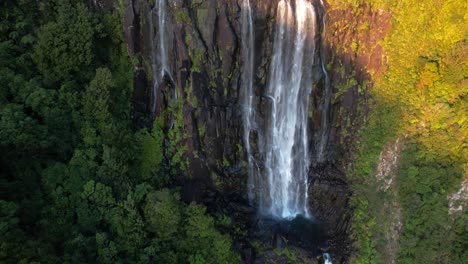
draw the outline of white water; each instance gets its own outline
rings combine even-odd
[[[244,139],[247,156],[249,178],[248,183],[249,199],[252,204],[257,203],[260,213],[277,218],[293,218],[299,215],[310,217],[307,205],[308,195],[308,183],[309,153],[308,118],[309,96],[314,81],[312,77],[316,49],[315,45],[318,32],[316,11],[310,0],[280,0],[277,7],[275,34],[273,42],[273,51],[267,87],[262,99],[264,103],[262,109],[264,115],[258,117],[254,107],[260,105],[253,92],[254,37],[251,4],[249,0],[243,0],[241,17],[242,21],[242,54],[243,58],[242,87]],[[331,91],[329,79],[322,54],[319,54],[321,61],[320,66],[325,78],[323,96],[319,106],[321,117],[321,123],[314,135],[314,161],[324,162],[328,140]],[[258,157],[253,155],[253,148],[249,142],[253,131],[257,132]],[[322,35],[325,29],[325,21],[323,20]]]
[[[326,69],[323,56],[323,52],[319,55],[321,55],[321,67],[325,77],[324,95],[323,98],[324,100],[320,106],[321,116],[321,128],[318,132],[318,136],[319,138],[317,146],[316,155],[317,162],[323,162],[325,159],[325,152],[328,141],[329,129],[329,124],[331,93],[331,89],[329,77]],[[324,36],[326,29],[325,16],[322,20],[323,24],[322,34],[321,39],[322,37],[322,46],[323,44]],[[321,5],[324,10],[325,7],[322,0],[320,0]]]
[[[151,60],[153,83],[152,97],[153,101],[152,106],[153,114],[156,109],[157,95],[159,87],[163,83],[165,75],[170,79],[172,79],[169,68],[168,57],[167,40],[166,7],[166,0],[156,0],[155,4],[150,13],[149,21],[150,25],[151,47],[152,48],[150,60]],[[157,35],[154,31],[155,29],[153,21],[155,15],[156,15],[158,24],[157,25]]]
[[[309,216],[307,205],[307,188],[308,184],[307,175],[309,165],[307,120],[309,101],[309,95],[312,84],[312,67],[314,63],[316,24],[316,15],[315,10],[311,2],[304,0],[296,0],[294,10],[290,1],[280,0],[277,9],[277,21],[269,79],[266,96],[271,99],[271,108],[264,133],[264,142],[262,151],[265,158],[265,179],[266,183],[263,187],[265,194],[260,199],[260,210],[269,215],[280,218],[293,218],[298,215]]]
[[[251,4],[250,6],[250,0],[243,0],[241,8],[242,41],[242,57],[243,61],[242,74],[243,108],[244,142],[248,163],[248,191],[250,204],[253,204],[255,197],[255,177],[251,176],[257,173],[256,169],[256,163],[252,155],[250,143],[250,134],[252,130],[252,127],[255,122],[255,112],[253,108],[253,99],[254,95],[253,86],[254,49],[254,35]]]
[[[332,264],[332,260],[330,254],[328,253],[323,253],[324,264]]]

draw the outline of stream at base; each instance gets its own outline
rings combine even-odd
[[[332,258],[330,252],[328,252],[328,237],[325,224],[314,219],[306,218],[302,216],[298,216],[292,219],[285,219],[281,220],[263,217],[257,218],[256,235],[261,241],[263,239],[268,240],[273,238],[272,242],[274,247],[279,249],[283,248],[287,245],[297,247],[305,250],[310,253],[313,258],[319,259],[319,263],[332,264]]]

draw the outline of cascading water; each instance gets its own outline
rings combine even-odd
[[[166,10],[166,0],[156,0],[154,6],[151,10],[149,16],[151,43],[151,55],[150,57],[152,69],[153,83],[152,97],[153,101],[152,104],[152,112],[155,113],[156,107],[157,97],[157,93],[160,86],[163,82],[165,77],[172,79],[169,68],[168,58],[167,39]],[[155,34],[154,29],[155,29],[153,20],[156,14],[158,23],[157,28],[157,34]]]
[[[248,182],[249,198],[251,203],[257,202],[261,213],[278,218],[292,218],[298,215],[309,216],[307,205],[307,189],[308,183],[307,176],[309,164],[308,111],[310,90],[315,81],[312,77],[313,73],[314,58],[320,57],[320,66],[325,78],[323,96],[320,102],[319,109],[321,116],[321,122],[314,135],[314,160],[318,162],[324,162],[328,140],[331,90],[329,78],[325,66],[323,54],[316,54],[316,46],[317,22],[316,11],[312,2],[307,0],[280,0],[277,7],[277,22],[273,45],[273,51],[268,84],[263,100],[267,100],[270,106],[263,121],[263,126],[258,124],[262,118],[257,117],[254,105],[259,103],[253,101],[253,61],[254,57],[253,26],[251,4],[249,0],[243,0],[241,17],[242,21],[242,43],[243,65],[242,79],[243,89],[243,107],[244,139],[248,162],[248,168],[249,178]],[[260,167],[252,154],[252,148],[250,144],[250,137],[253,130],[257,131],[258,151],[263,163]],[[323,19],[322,41],[326,23]],[[324,10],[323,2],[320,2]]]
[[[255,198],[255,179],[252,175],[256,174],[258,170],[254,170],[257,168],[256,163],[252,155],[250,143],[250,134],[255,121],[255,112],[253,108],[253,99],[254,95],[253,86],[254,49],[254,35],[252,13],[252,9],[250,4],[250,0],[243,0],[241,8],[242,41],[242,53],[243,65],[242,69],[243,103],[243,108],[244,142],[248,163],[248,173],[250,176],[248,182],[248,191],[250,204],[251,202],[252,205]]]
[[[324,260],[324,264],[332,264],[332,259],[329,253],[323,253],[323,255],[322,255]]]
[[[315,10],[311,2],[304,0],[296,0],[294,8],[290,1],[282,0],[278,3],[277,14],[277,21],[269,81],[264,98],[269,98],[270,108],[265,121],[266,125],[263,130],[258,130],[260,143],[259,151],[264,160],[263,171],[255,174],[252,156],[250,152],[249,136],[255,119],[255,112],[252,108],[252,83],[253,69],[249,66],[243,73],[245,94],[244,99],[244,134],[249,162],[249,184],[250,198],[254,196],[253,188],[255,185],[259,208],[262,213],[278,218],[292,218],[298,215],[309,216],[307,205],[307,173],[309,165],[307,119],[309,100],[309,95],[312,84],[312,69],[314,62],[315,52],[316,16]],[[250,3],[244,0],[243,23],[243,33],[244,65],[253,59],[253,54],[244,50],[253,50],[253,39]]]
[[[320,55],[321,62],[321,66],[323,73],[325,77],[325,83],[323,97],[323,101],[320,105],[321,117],[321,127],[318,131],[318,141],[316,149],[316,162],[323,162],[325,159],[325,152],[328,141],[329,131],[330,104],[331,100],[331,90],[330,81],[325,65],[324,61],[323,52],[321,52]],[[324,14],[324,18],[322,18],[323,25],[322,32],[322,50],[323,48],[323,43],[324,35],[326,31],[325,22],[325,11]],[[320,0],[321,5],[323,9],[325,8],[322,0]]]

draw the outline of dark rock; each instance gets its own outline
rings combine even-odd
[[[136,127],[148,127],[146,113],[148,113],[150,106],[150,99],[152,98],[147,95],[146,91],[148,81],[146,73],[143,69],[135,69],[134,82],[134,87],[132,99],[133,111],[133,122]]]
[[[255,208],[252,207],[244,204],[236,203],[233,202],[229,204],[229,206],[231,209],[232,210],[242,214],[245,214],[254,215],[256,212]]]
[[[139,25],[138,16],[135,15],[132,2],[131,0],[124,0],[125,12],[123,19],[123,24],[125,39],[126,40],[128,53],[130,56],[134,56],[138,51],[138,37]]]
[[[249,247],[247,248],[242,249],[241,253],[242,261],[247,264],[249,264],[254,263],[255,257],[255,253],[253,249],[254,248]]]
[[[89,5],[96,9],[101,10],[109,10],[113,8],[114,4],[114,0],[88,0]]]
[[[219,210],[234,215],[239,226],[264,229],[264,233],[249,232],[250,235],[268,240],[270,244],[277,243],[296,246],[299,252],[303,246],[301,234],[276,223],[256,219],[254,209],[245,203],[247,174],[245,155],[242,145],[242,127],[240,99],[241,80],[241,49],[240,0],[203,0],[192,1],[178,0],[168,1],[168,23],[170,27],[168,38],[172,79],[166,79],[158,90],[156,111],[152,113],[151,105],[152,75],[147,62],[153,49],[151,40],[153,31],[150,2],[139,0],[124,0],[123,28],[129,55],[141,59],[135,71],[133,102],[133,116],[136,126],[149,126],[155,116],[164,116],[166,128],[171,127],[174,121],[170,104],[177,100],[182,103],[183,111],[181,137],[178,147],[186,147],[182,156],[188,167],[186,171],[177,168],[177,173],[182,179],[182,200],[204,202],[213,210]],[[374,76],[380,76],[385,69],[383,62],[383,50],[379,42],[387,33],[391,15],[381,11],[373,12],[369,6],[363,5],[357,15],[350,9],[340,10],[327,6],[326,33],[316,38],[318,51],[313,71],[314,83],[311,87],[310,101],[313,114],[309,121],[311,139],[322,125],[321,106],[324,102],[324,90],[327,84],[321,69],[321,58],[329,68],[330,83],[333,90],[329,137],[326,159],[322,164],[312,164],[309,177],[309,206],[314,216],[328,227],[330,248],[338,262],[347,261],[351,244],[347,238],[350,227],[352,212],[349,204],[350,188],[344,172],[352,158],[357,132],[368,110],[367,101],[370,95],[366,92],[371,85],[370,71],[374,71]],[[267,85],[271,59],[277,0],[267,1],[251,1],[254,13],[255,44],[255,96],[254,100],[258,112],[260,131],[269,121],[265,117],[271,106],[265,92]],[[286,263],[271,250],[259,255],[255,263],[275,259],[280,263]],[[255,253],[252,249],[246,248],[242,252],[245,263],[254,263]],[[348,47],[358,39],[366,45],[359,54]],[[258,134],[253,131],[250,140],[254,150],[260,144]],[[335,94],[352,79],[356,80],[339,97]],[[363,32],[356,32],[354,29],[365,23],[371,25]],[[111,0],[90,0],[96,7],[101,3],[111,3]],[[312,254],[315,261],[316,253],[302,252],[303,255]],[[261,154],[254,151],[254,156],[260,160]],[[314,142],[310,142],[310,150],[314,152]],[[325,15],[319,11],[319,21]],[[281,230],[289,230],[285,235]],[[325,28],[320,24],[320,31]],[[172,157],[165,157],[168,162]],[[319,6],[319,0],[314,5]]]

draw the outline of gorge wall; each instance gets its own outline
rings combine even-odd
[[[247,161],[243,142],[242,95],[242,49],[241,0],[167,0],[167,31],[168,71],[172,74],[164,76],[157,82],[152,65],[158,21],[152,10],[159,1],[135,0],[124,0],[124,30],[129,54],[136,60],[133,103],[135,125],[141,127],[161,127],[166,136],[165,153],[166,161],[173,168],[169,171],[184,187],[182,193],[186,200],[205,201],[213,192],[243,203],[247,203]],[[326,125],[328,138],[323,157],[318,158],[314,155],[309,169],[308,206],[314,217],[328,224],[332,239],[331,248],[338,248],[342,255],[338,262],[347,259],[349,242],[347,238],[352,214],[348,203],[351,192],[345,173],[351,161],[357,132],[368,111],[369,90],[372,86],[371,77],[384,71],[382,49],[379,42],[385,35],[389,25],[390,15],[379,11],[372,11],[369,6],[362,6],[359,10],[347,9],[336,9],[324,2],[324,11],[321,1],[312,1],[317,11],[317,27],[320,33],[315,36],[316,59],[311,72],[314,85],[310,87],[309,130],[312,134],[310,144],[315,150],[320,133]],[[253,67],[253,87],[257,108],[267,112],[268,100],[263,97],[268,82],[273,50],[273,42],[278,0],[268,1],[252,1],[255,56]],[[327,85],[331,85],[330,117],[325,124],[322,109],[327,96],[324,92]],[[256,148],[257,140],[254,132],[250,137],[252,148]],[[328,84],[322,66],[326,67],[329,77]],[[358,47],[356,43],[365,43]]]

